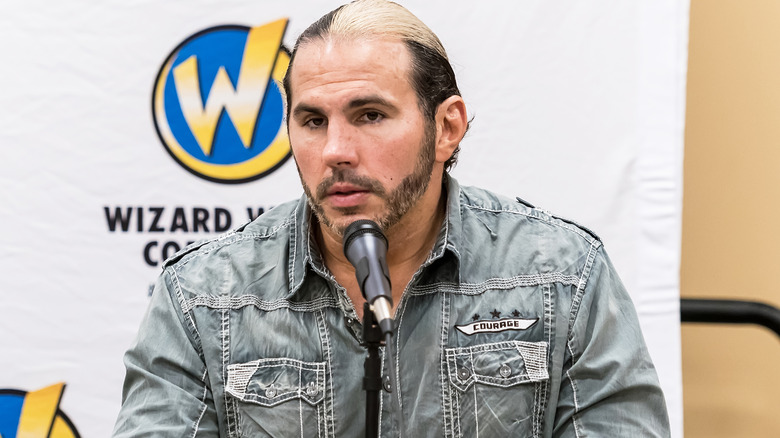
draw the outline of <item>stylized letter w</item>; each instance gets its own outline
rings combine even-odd
[[[273,70],[287,23],[285,18],[265,25],[251,28],[248,34],[236,87],[234,88],[224,67],[220,67],[205,103],[200,92],[200,81],[196,56],[192,56],[174,68],[173,74],[180,103],[183,114],[199,146],[207,156],[211,155],[216,128],[223,109],[227,112],[245,148],[250,148],[258,116]]]

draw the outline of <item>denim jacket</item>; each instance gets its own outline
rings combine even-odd
[[[447,182],[447,215],[434,248],[406,288],[395,315],[396,375],[400,389],[401,420],[389,393],[381,390],[380,437],[399,437],[399,423],[408,437],[669,437],[669,425],[663,396],[640,330],[634,307],[597,237],[586,230],[531,207],[476,188],[461,187],[450,177]],[[241,229],[184,250],[165,263],[137,338],[125,357],[127,373],[114,437],[365,437],[365,393],[362,388],[365,348],[361,345],[362,330],[352,302],[324,265],[310,230],[311,212],[304,198],[272,209]]]

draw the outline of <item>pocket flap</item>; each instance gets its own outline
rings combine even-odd
[[[472,384],[477,383],[500,387],[509,387],[524,383],[543,381],[549,378],[547,363],[547,353],[548,347],[546,342],[506,341],[468,347],[448,348],[445,352],[450,382],[461,391],[466,391]]]
[[[226,391],[233,396],[241,400],[271,407],[292,399],[302,399],[314,406],[323,400],[325,392],[325,362],[304,362],[287,358],[275,358],[273,359],[260,359],[245,363],[228,365]]]

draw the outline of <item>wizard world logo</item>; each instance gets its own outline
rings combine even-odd
[[[59,383],[41,389],[29,392],[16,389],[0,389],[0,438],[26,437],[31,438],[80,438],[79,433],[69,418],[59,407],[65,384]]]
[[[284,123],[284,107],[281,83],[290,59],[289,51],[281,45],[288,19],[281,19],[258,27],[226,25],[209,28],[192,35],[173,50],[160,69],[154,88],[152,107],[155,126],[162,143],[173,158],[188,171],[204,179],[221,183],[242,183],[258,179],[274,171],[290,157],[290,146]]]

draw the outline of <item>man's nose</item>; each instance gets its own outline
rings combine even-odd
[[[342,121],[335,121],[331,120],[328,125],[327,135],[327,139],[322,153],[325,164],[331,167],[355,167],[358,163],[358,153],[357,136],[353,127]]]

